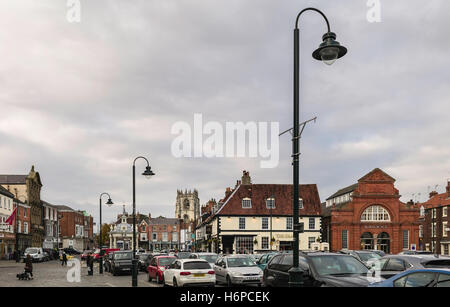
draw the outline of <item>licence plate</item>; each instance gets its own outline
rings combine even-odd
[[[259,280],[259,277],[246,277],[246,280]]]
[[[203,273],[199,274],[201,273],[196,273],[198,274],[193,274],[194,277],[203,277],[206,275]]]

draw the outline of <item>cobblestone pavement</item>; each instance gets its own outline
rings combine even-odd
[[[34,280],[18,280],[16,275],[23,272],[24,268],[24,263],[17,263],[14,261],[0,261],[0,287],[131,287],[131,275],[112,276],[112,274],[105,272],[100,276],[97,263],[94,267],[94,276],[88,276],[86,265],[82,261],[80,282],[68,282],[67,277],[68,271],[74,267],[62,266],[60,261],[53,260],[41,263],[33,263],[33,270]],[[161,287],[154,282],[148,282],[145,272],[139,272],[138,279],[138,287]]]

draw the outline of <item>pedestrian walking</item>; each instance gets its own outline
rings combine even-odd
[[[64,266],[64,265],[67,266],[67,256],[65,252],[63,252],[62,257],[62,261],[61,265]]]
[[[93,271],[94,259],[91,252],[90,254],[89,252],[87,259],[88,275],[93,275]]]
[[[32,261],[30,256],[29,253],[26,257],[25,262],[25,272],[29,273],[31,277],[32,280],[33,278],[33,272],[32,274],[33,268]]]

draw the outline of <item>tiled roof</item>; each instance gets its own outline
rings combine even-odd
[[[443,193],[435,195],[425,202],[420,204],[419,206],[422,205],[426,208],[434,208],[442,206],[446,206],[450,205],[450,197],[446,191],[445,193]]]
[[[13,194],[7,190],[7,189],[0,185],[0,194],[7,196],[7,197],[14,198],[14,194]]]
[[[56,205],[58,206],[54,206],[60,211],[75,211],[75,210],[67,206],[63,205]]]
[[[155,218],[151,218],[150,221],[149,225],[167,225],[171,224],[172,225],[179,224],[180,220],[176,218],[168,218],[162,217],[159,217]]]
[[[25,184],[27,175],[0,175],[0,184]]]
[[[272,211],[272,215],[292,215],[293,211],[292,203],[293,193],[293,186],[289,184],[251,184],[249,185],[239,185],[232,193],[221,208],[217,211],[216,215],[269,215],[271,210],[266,207],[266,199],[275,196],[275,207]],[[303,200],[303,209],[298,210],[300,215],[321,215],[320,199],[316,184],[303,184],[299,186],[299,195]],[[242,199],[251,198],[252,208],[242,208]]]
[[[328,200],[345,194],[349,193],[353,191],[357,188],[358,184],[359,183],[356,183],[341,189],[336,192],[332,195],[327,198],[326,200]]]
[[[44,205],[49,207],[58,208],[58,206],[51,204],[43,200],[41,200],[43,204]]]

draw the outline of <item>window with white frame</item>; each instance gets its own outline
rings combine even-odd
[[[432,223],[431,226],[431,235],[432,237],[436,237],[436,223]]]
[[[269,237],[261,237],[261,248],[264,249],[269,249]]]
[[[423,225],[419,225],[419,238],[423,238]]]
[[[21,221],[18,221],[17,226],[17,233],[21,233]]]
[[[342,233],[342,249],[348,249],[348,230],[343,230]]]
[[[293,230],[293,217],[287,217],[286,220],[286,230]]]
[[[157,241],[157,233],[152,233],[152,239],[153,241]]]
[[[172,235],[172,241],[178,241],[178,233],[177,232],[173,232]]]
[[[167,232],[163,232],[162,235],[162,241],[167,242],[168,240],[168,233]]]
[[[251,199],[249,198],[244,198],[242,201],[242,208],[252,208]]]
[[[443,237],[447,237],[447,228],[448,222],[446,221],[444,222],[442,222],[443,229],[442,231],[442,235]]]
[[[299,198],[299,204],[298,202],[299,206],[299,209],[304,209],[303,199],[301,198]]]
[[[314,230],[315,228],[315,218],[309,218],[309,228],[310,230]]]
[[[312,249],[311,248],[312,243],[315,243],[316,242],[316,238],[314,237],[308,237],[308,249]]]
[[[239,217],[239,229],[241,230],[245,230],[246,225],[245,224],[245,217]]]
[[[425,210],[424,206],[421,206],[420,209],[420,216],[424,216],[425,214]]]
[[[269,218],[267,217],[262,217],[262,228],[263,230],[267,230],[269,227]]]
[[[442,215],[443,217],[447,217],[448,211],[448,207],[446,206],[444,207],[443,207],[442,211]]]
[[[269,209],[275,209],[275,199],[273,198],[267,198],[266,201],[266,208]]]
[[[409,249],[409,232],[408,230],[404,230],[403,233],[403,249]]]
[[[27,234],[28,234],[28,223],[26,222],[24,222],[24,233]]]
[[[390,221],[390,216],[387,210],[381,206],[377,205],[373,205],[365,209],[361,216],[361,221],[364,222],[381,222]]]

